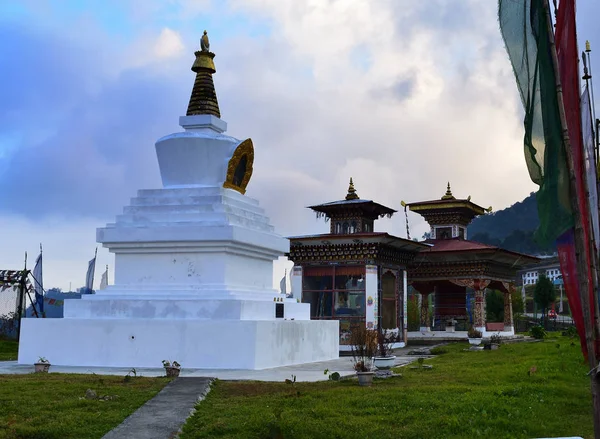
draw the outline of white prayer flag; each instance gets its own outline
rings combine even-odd
[[[100,290],[105,289],[108,285],[108,266],[106,266],[106,270],[105,271],[102,275],[99,288]]]
[[[287,277],[287,269],[283,277],[280,282],[280,288],[281,294],[283,294],[287,295],[287,287],[286,283]]]
[[[94,257],[94,258],[88,262],[88,268],[86,276],[86,286],[85,284],[86,292],[87,294],[91,294],[93,291],[93,285],[95,269],[96,257],[96,253]]]
[[[43,298],[43,280],[42,259],[42,255],[41,244],[40,246],[40,253],[37,259],[33,272],[34,282],[35,300],[35,304],[40,312],[43,312],[43,305],[44,307]]]

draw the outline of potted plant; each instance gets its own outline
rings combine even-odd
[[[477,330],[472,326],[471,326],[468,331],[468,339],[470,344],[474,346],[477,346],[481,344],[482,340],[482,335],[481,331]]]
[[[490,348],[491,350],[495,350],[498,349],[501,343],[501,337],[499,333],[492,335],[490,339]]]
[[[393,353],[392,346],[394,339],[393,335],[384,330],[380,330],[377,334],[377,348],[376,355],[373,360],[374,366],[378,369],[385,370],[389,369],[394,366],[396,357]]]
[[[374,373],[372,370],[372,358],[374,357],[377,347],[377,333],[373,330],[367,329],[364,325],[359,323],[352,328],[350,336],[350,343],[354,366],[360,386],[371,386]]]
[[[164,368],[165,368],[167,378],[168,377],[178,377],[180,373],[181,367],[181,365],[176,361],[171,362],[167,360],[163,360],[162,363]]]
[[[44,357],[39,357],[38,361],[34,364],[36,374],[37,373],[48,373],[49,369],[51,365],[49,361]]]

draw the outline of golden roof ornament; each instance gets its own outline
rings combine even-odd
[[[210,44],[206,30],[200,40],[201,50],[195,52],[196,59],[191,69],[196,73],[196,76],[186,115],[188,116],[197,115],[211,115],[220,118],[220,111],[212,76],[216,71],[214,60],[215,54],[209,51]]]
[[[348,192],[345,198],[347,200],[352,200],[359,199],[359,196],[358,196],[354,187],[353,181],[351,177],[350,179],[349,188],[348,187]]]
[[[445,194],[441,199],[444,200],[454,200],[455,198],[452,193],[451,190],[450,183],[448,182],[447,186],[447,190]]]
[[[587,52],[591,52],[591,48],[589,40],[586,40],[585,47],[586,47],[585,51]]]
[[[200,44],[202,53],[203,52],[209,52],[210,45],[208,37],[207,32],[205,29],[203,35],[201,38]]]

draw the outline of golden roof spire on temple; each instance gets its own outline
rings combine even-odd
[[[209,51],[210,46],[207,33],[205,30],[200,42],[201,50],[195,52],[196,58],[191,70],[195,72],[196,76],[186,115],[188,116],[195,115],[212,115],[220,118],[220,112],[215,89],[212,76],[216,71],[214,60],[215,54]]]
[[[445,194],[442,198],[442,200],[454,200],[455,198],[452,193],[451,190],[450,183],[448,182],[447,186],[447,190]]]
[[[353,181],[351,177],[350,179],[349,188],[348,187],[348,192],[345,198],[347,200],[352,200],[359,199],[359,196],[358,196],[354,187]]]

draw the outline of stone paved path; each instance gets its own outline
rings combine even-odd
[[[212,378],[194,377],[181,377],[172,381],[155,396],[131,415],[121,424],[104,436],[103,439],[173,439],[192,411],[199,400],[203,399],[209,389]]]

